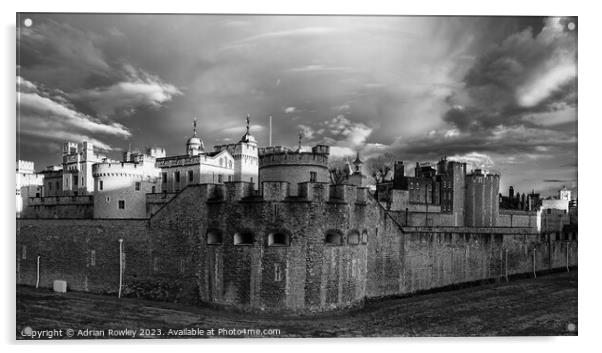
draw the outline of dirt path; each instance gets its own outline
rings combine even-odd
[[[27,326],[36,331],[47,329],[73,329],[76,338],[79,330],[90,329],[108,339],[108,330],[132,329],[136,334],[147,333],[149,337],[161,333],[161,338],[176,337],[207,337],[210,329],[214,328],[214,336],[226,337],[255,336],[282,337],[440,336],[541,335],[577,335],[577,271],[503,283],[481,286],[372,303],[360,310],[335,313],[320,314],[313,317],[279,317],[223,311],[208,308],[130,299],[121,299],[84,293],[57,294],[47,290],[24,287],[17,287],[17,338],[22,338],[21,333]],[[278,329],[279,333],[271,331],[241,334],[241,329]],[[219,329],[238,329],[238,332],[226,331],[218,335]],[[204,330],[203,335],[191,330]],[[140,331],[140,329],[155,329],[155,331]]]

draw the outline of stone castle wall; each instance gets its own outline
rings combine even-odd
[[[189,186],[160,208],[150,220],[17,220],[17,279],[20,284],[36,285],[36,256],[40,256],[40,285],[48,288],[54,279],[65,279],[72,290],[115,294],[118,288],[119,268],[119,238],[123,239],[125,256],[124,295],[191,303],[210,303],[244,310],[310,312],[331,310],[360,305],[364,299],[406,294],[460,283],[504,277],[508,275],[545,270],[577,264],[577,241],[544,241],[530,228],[404,227],[367,193],[366,189],[345,185],[332,186],[325,183],[301,183],[298,196],[289,196],[288,183],[264,182],[264,195],[255,193],[250,183],[234,182],[221,185],[210,184]]]
[[[537,228],[537,212],[533,211],[507,210],[502,209],[499,212],[497,224],[501,227],[530,227]]]
[[[43,197],[30,197],[28,201],[28,207],[24,208],[21,214],[21,218],[32,218],[51,219],[56,218],[79,219],[92,219],[94,209],[93,196],[87,195],[82,196],[65,196]]]

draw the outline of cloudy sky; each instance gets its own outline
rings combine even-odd
[[[262,146],[268,144],[267,116],[273,116],[273,144],[295,146],[299,130],[304,133],[304,144],[328,143],[334,156],[343,156],[360,151],[365,160],[386,152],[413,165],[416,161],[436,161],[442,156],[469,162],[471,166],[501,171],[503,193],[512,184],[517,191],[551,191],[563,185],[577,189],[577,18],[507,17],[362,17],[296,16],[136,15],[88,15],[30,14],[19,19],[32,18],[33,26],[17,28],[18,64],[18,158],[35,161],[37,169],[59,162],[61,145],[65,140],[93,142],[117,159],[121,150],[152,145],[165,146],[169,155],[183,153],[186,138],[191,135],[192,117],[198,117],[200,134],[206,146],[237,141],[244,132],[244,116],[251,114],[252,132]]]

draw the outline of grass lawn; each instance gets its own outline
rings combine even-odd
[[[236,312],[204,307],[105,296],[75,292],[60,294],[47,290],[21,286],[17,287],[17,339],[30,339],[21,335],[23,331],[62,330],[61,336],[55,331],[54,338],[67,338],[66,330],[71,329],[75,338],[131,338],[133,333],[138,338],[278,337],[347,337],[370,336],[476,336],[577,335],[577,270],[569,273],[558,273],[531,279],[522,279],[500,284],[492,284],[449,291],[367,303],[364,308],[350,311],[291,317]]]

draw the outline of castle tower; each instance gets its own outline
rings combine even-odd
[[[197,120],[198,119],[194,118],[193,127],[193,136],[187,140],[186,147],[186,151],[189,156],[194,156],[203,153],[204,149],[204,145],[202,140],[198,137],[197,136]]]
[[[447,210],[453,214],[455,226],[463,226],[465,218],[465,198],[466,176],[466,163],[450,160],[445,158],[438,162],[437,169],[438,174],[440,174],[442,180],[447,186],[446,193],[448,197],[441,201]]]
[[[259,167],[257,142],[250,132],[250,115],[247,113],[246,120],[246,130],[240,141],[234,144],[222,145],[214,146],[214,150],[217,151],[227,150],[232,156],[234,160],[234,167],[233,181],[246,181],[254,184],[255,189],[258,185],[258,171]]]
[[[234,180],[239,181],[248,181],[257,185],[258,181],[259,168],[257,143],[254,137],[250,133],[250,115],[247,113],[246,120],[246,131],[237,145],[236,152],[232,154],[234,158],[234,165],[235,169]]]
[[[138,161],[132,161],[113,162],[107,161],[96,163],[92,166],[94,189],[94,203],[93,218],[145,218],[147,214],[146,201],[146,194],[157,192],[161,189],[160,169],[155,167],[154,156],[145,161],[143,157]]]
[[[492,227],[497,225],[497,221],[499,210],[499,199],[498,201],[500,174],[494,174],[486,173],[479,169],[477,169],[465,177],[466,186],[465,193],[465,226],[474,227]]]
[[[259,181],[261,190],[261,183],[265,181],[272,181],[289,182],[289,187],[290,195],[297,195],[298,191],[298,183],[306,182],[329,183],[330,177],[328,166],[329,147],[324,145],[318,145],[313,147],[311,152],[305,152],[297,150],[293,150],[280,146],[260,148],[259,159]]]
[[[88,194],[94,192],[94,182],[92,168],[93,164],[97,163],[98,161],[94,153],[94,149],[92,144],[84,140],[81,154],[79,179],[79,190],[84,194]]]

